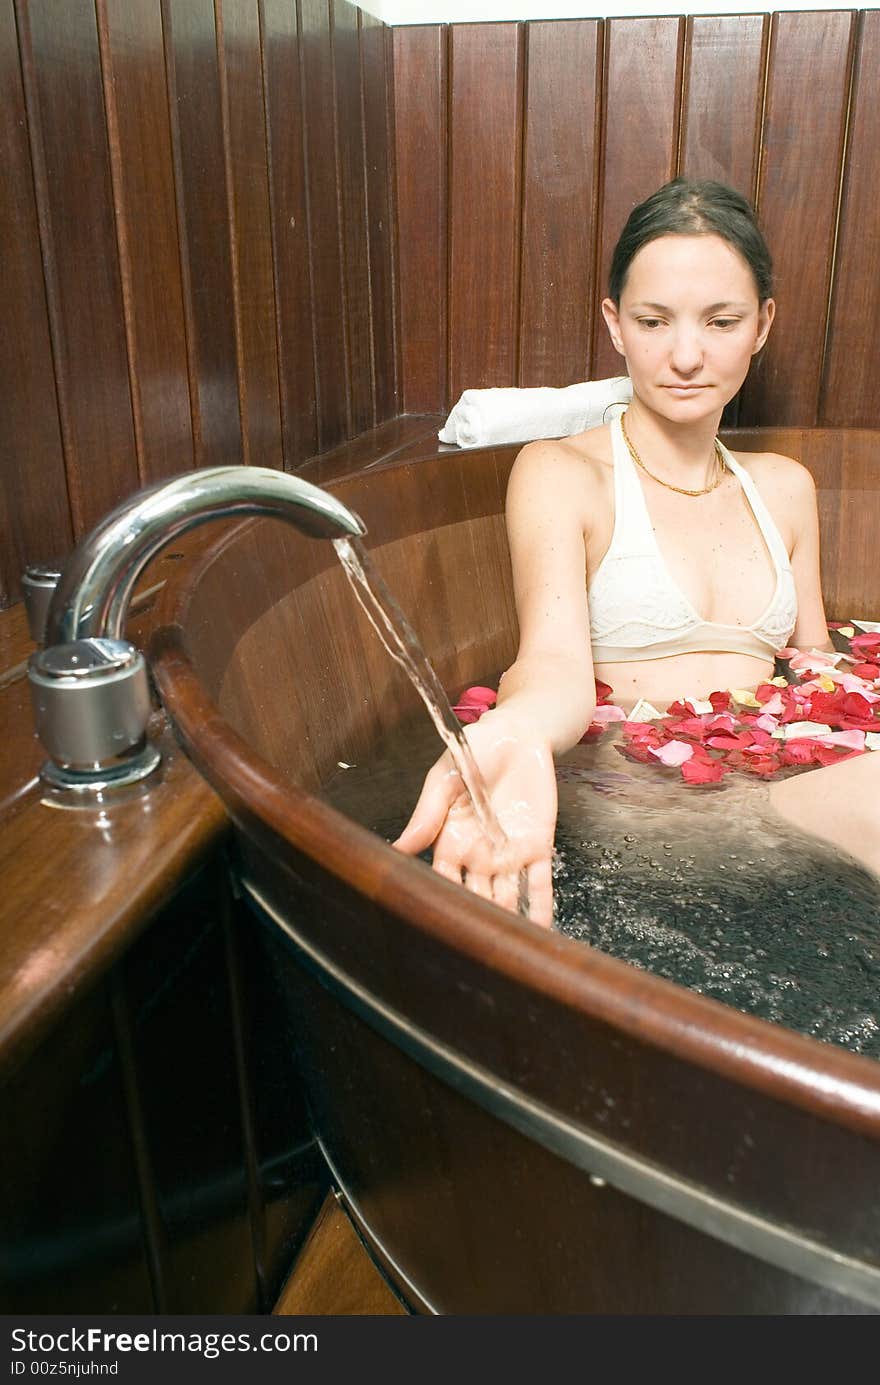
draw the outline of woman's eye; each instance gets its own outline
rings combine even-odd
[[[661,325],[661,320],[657,318],[640,318],[638,320],[641,327],[649,329],[655,329]]]
[[[734,318],[716,318],[711,321],[711,325],[723,330],[729,330],[737,326],[739,320]]]

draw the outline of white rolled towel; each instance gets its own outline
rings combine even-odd
[[[632,385],[628,376],[572,384],[566,387],[502,388],[467,389],[463,392],[438,435],[440,441],[468,447],[569,436],[604,423],[621,412],[632,397]]]

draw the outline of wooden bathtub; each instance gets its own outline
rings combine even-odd
[[[356,607],[330,543],[308,540],[276,521],[250,521],[224,533],[170,592],[151,654],[158,687],[187,751],[222,797],[236,825],[237,870],[284,995],[294,1043],[323,1153],[367,1244],[415,1311],[450,1313],[816,1314],[876,1312],[880,1304],[880,1064],[752,1018],[519,920],[442,879],[333,810],[318,795],[339,761],[356,762],[419,705]],[[422,456],[368,470],[329,487],[368,525],[367,545],[413,623],[444,685],[455,690],[507,665],[515,652],[516,630],[502,513],[506,479],[516,447]],[[819,486],[827,611],[880,619],[880,589],[874,573],[880,506],[879,432],[790,429],[727,435],[731,446],[783,450],[808,464]]]

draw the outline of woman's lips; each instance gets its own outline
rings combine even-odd
[[[667,391],[675,394],[684,396],[697,394],[707,388],[707,385],[678,385],[673,384],[662,387]]]

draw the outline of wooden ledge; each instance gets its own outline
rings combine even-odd
[[[180,750],[163,713],[156,713],[152,734],[160,747],[164,761],[149,785],[149,796],[133,788],[108,797],[102,805],[62,806],[62,798],[44,793],[38,777],[45,754],[34,735],[26,662],[33,650],[22,603],[0,614],[0,795],[0,1074],[18,1064],[69,1006],[121,956],[148,921],[202,861],[229,826],[221,802]],[[150,625],[157,586],[157,559],[134,604],[129,636],[140,646]],[[177,568],[170,557],[168,572]]]
[[[421,455],[430,456],[445,450],[460,451],[439,443],[436,434],[445,421],[445,415],[400,415],[329,451],[311,458],[295,469],[297,475],[316,485],[323,485],[367,469],[390,462]]]

